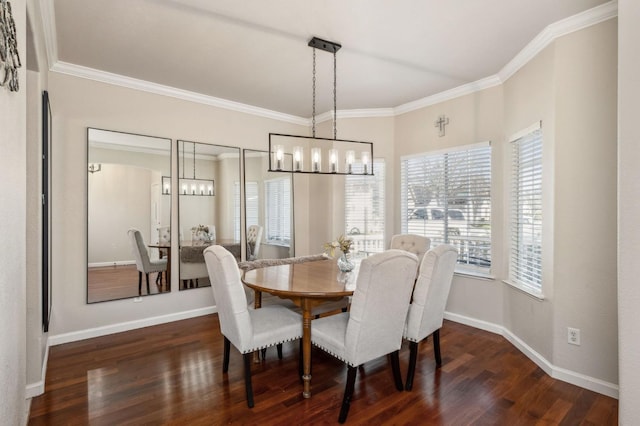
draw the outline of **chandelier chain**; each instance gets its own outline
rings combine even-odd
[[[332,56],[334,57],[333,66],[334,75],[333,88],[334,111],[333,118],[333,136],[335,141],[337,138],[337,70],[336,59],[337,57],[335,49]]]
[[[312,137],[316,138],[316,80],[316,49],[314,46],[313,51],[313,73],[312,82],[313,92],[312,115]]]

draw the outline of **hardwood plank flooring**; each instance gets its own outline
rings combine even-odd
[[[252,365],[255,408],[247,408],[244,390],[242,356],[232,347],[228,374],[222,374],[222,341],[217,314],[52,347],[50,351],[45,393],[32,400],[29,425],[133,425],[164,424],[187,425],[250,424],[336,424],[344,388],[346,369],[342,363],[316,348],[312,353],[312,398],[301,398],[302,385],[298,375],[298,342],[284,344],[282,360],[278,360],[275,349],[268,349],[267,359]],[[616,425],[618,421],[618,401],[551,378],[502,337],[446,320],[441,332],[443,366],[436,370],[431,340],[420,345],[413,392],[396,392],[388,358],[372,361],[359,368],[347,424],[411,425],[578,425]],[[401,353],[401,372],[406,375],[409,351],[405,341]]]

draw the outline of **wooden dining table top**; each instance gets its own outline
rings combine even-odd
[[[337,297],[352,296],[357,276],[357,269],[351,272],[345,273],[339,270],[335,261],[330,259],[290,264],[271,266],[256,269],[244,272],[242,280],[246,285],[255,290],[291,297],[316,298],[320,299]]]

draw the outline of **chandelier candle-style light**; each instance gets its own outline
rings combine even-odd
[[[200,196],[215,196],[215,188],[213,179],[202,179],[196,178],[196,142],[177,141],[182,144],[182,160],[183,164],[182,171],[182,175],[179,179],[178,185],[179,195]],[[193,154],[193,174],[192,178],[185,177],[184,173],[185,169],[184,165],[185,159],[185,145],[190,142],[193,146],[192,150]],[[168,196],[171,192],[171,178],[167,176],[162,176],[162,193]]]
[[[274,133],[269,133],[269,172],[284,172],[345,175],[353,174],[353,165],[360,160],[363,172],[357,174],[373,175],[374,171],[372,166],[373,150],[373,143],[341,139],[337,139],[336,64],[336,54],[342,45],[314,37],[309,41],[308,45],[313,48],[313,97],[312,120],[312,137]],[[315,103],[316,95],[316,49],[320,49],[328,52],[333,53],[334,74],[333,89],[333,139],[316,137],[315,121],[316,117],[316,107]],[[308,152],[309,158],[304,159]]]

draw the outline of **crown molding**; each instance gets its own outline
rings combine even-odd
[[[281,121],[304,126],[309,126],[309,119],[266,109],[193,92],[112,73],[60,61],[58,61],[51,67],[51,71],[86,79],[156,94],[239,112]]]
[[[616,17],[618,12],[618,0],[613,0],[609,2],[551,24],[546,27],[509,62],[497,74],[430,96],[398,106],[393,108],[395,116],[436,104],[502,84],[537,55],[552,42],[560,37],[610,19]]]
[[[390,108],[342,110],[337,111],[337,118],[355,118],[392,117],[437,104],[499,85],[507,80],[557,38],[616,17],[618,13],[618,0],[613,0],[609,2],[551,24],[544,29],[511,60],[497,74],[420,99]],[[43,0],[41,10],[49,67],[51,71],[110,84],[167,96],[198,103],[307,127],[311,125],[311,118],[305,118],[184,90],[77,65],[66,63],[58,60],[57,43],[53,0]],[[316,123],[332,120],[333,110],[316,116]]]
[[[437,104],[456,98],[490,88],[502,84],[502,82],[496,74],[492,76],[488,77],[441,92],[434,95],[430,96],[398,106],[393,109],[395,115],[399,115],[419,109]]]
[[[618,13],[618,0],[614,0],[559,21],[549,25],[544,29],[530,42],[508,63],[497,73],[502,83],[507,80],[551,43],[560,37],[585,28],[616,17]]]
[[[55,21],[55,13],[53,0],[44,0],[39,3],[44,38],[47,57],[48,68],[51,69],[58,61],[57,38],[57,33]]]

